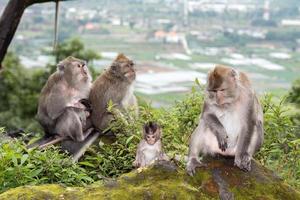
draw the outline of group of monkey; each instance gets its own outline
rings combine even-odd
[[[109,67],[102,72],[93,83],[89,70],[85,61],[70,56],[59,63],[56,70],[48,79],[40,94],[37,117],[45,132],[45,137],[28,146],[43,148],[51,144],[61,142],[61,147],[73,155],[74,162],[78,160],[90,144],[102,134],[105,134],[110,123],[113,119],[113,114],[107,110],[108,103],[112,102],[121,113],[132,107],[138,114],[138,104],[133,92],[136,73],[134,62],[122,54],[119,54]],[[199,155],[221,155],[234,157],[234,165],[245,171],[251,171],[251,160],[254,153],[261,147],[263,140],[263,114],[261,106],[246,74],[229,67],[218,65],[208,73],[204,104],[200,118],[199,124],[191,136],[186,170],[189,175],[194,175],[196,168],[206,165],[199,160]],[[161,138],[162,129],[156,122],[147,122],[143,127],[143,137],[138,146],[135,160],[133,164],[136,167],[145,167],[157,160],[169,160],[168,156],[163,152]]]

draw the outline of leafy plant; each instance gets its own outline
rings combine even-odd
[[[93,182],[94,181],[88,174],[86,170],[78,165],[73,163],[70,157],[65,154],[60,152],[57,148],[53,147],[43,151],[35,149],[28,150],[22,142],[17,140],[10,140],[1,144],[0,153],[0,192],[10,188],[28,184],[34,185],[48,183],[62,183],[68,185],[85,185]]]
[[[283,105],[284,99],[283,99],[278,103],[273,103],[271,95],[266,95],[263,100],[264,114],[264,122],[265,138],[263,146],[257,156],[257,159],[264,165],[276,172],[290,184],[294,186],[300,188],[300,140],[297,134],[300,130],[299,127],[294,124],[288,114],[287,115],[288,109]]]

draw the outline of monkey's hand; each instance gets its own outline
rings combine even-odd
[[[90,112],[86,111],[85,110],[85,114],[86,118],[90,117]]]
[[[234,161],[234,165],[240,168],[241,170],[246,171],[250,171],[251,169],[251,157],[246,153],[243,154],[239,156],[236,156]]]
[[[186,169],[187,173],[191,176],[194,176],[196,168],[199,167],[203,167],[207,166],[207,165],[199,161],[195,158],[193,158],[189,161],[188,161]]]
[[[226,133],[219,133],[217,137],[219,147],[223,152],[226,151],[227,147],[228,147],[227,142],[228,137]]]
[[[77,102],[73,104],[74,105],[70,107],[73,107],[82,109],[86,109],[85,105],[79,102]]]
[[[133,166],[136,168],[139,168],[141,164],[136,160],[133,162]]]

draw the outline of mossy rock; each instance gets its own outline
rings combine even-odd
[[[133,171],[123,175],[115,180],[106,181],[100,184],[95,184],[85,187],[68,187],[53,184],[36,186],[24,186],[9,190],[0,195],[0,199],[6,200],[20,199],[24,200],[29,199],[47,199],[74,200],[85,199],[89,200],[96,199],[114,199],[118,200],[123,199],[191,199],[238,199],[245,200],[249,199],[266,200],[278,199],[291,200],[300,200],[300,193],[286,184],[269,170],[254,162],[252,164],[252,168],[251,172],[244,172],[233,166],[233,159],[221,158],[216,159],[206,159],[207,167],[199,168],[195,176],[191,177],[186,174],[184,170],[179,169],[169,162],[160,162],[148,168]]]

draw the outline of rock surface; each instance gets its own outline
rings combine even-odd
[[[85,199],[89,200],[96,199],[114,199],[118,200],[129,199],[176,199],[180,200],[185,199],[238,199],[245,200],[249,199],[266,200],[278,199],[291,200],[300,200],[300,193],[287,185],[269,170],[252,161],[252,172],[244,172],[233,166],[233,159],[221,158],[218,159],[206,159],[207,167],[198,169],[196,175],[193,177],[186,175],[185,171],[177,168],[173,164],[166,162],[160,162],[149,168],[134,171],[123,175],[116,180],[112,181],[107,181],[100,184],[95,184],[85,187],[67,187],[53,184],[37,186],[27,186],[15,188],[0,194],[0,200],[25,199],[52,199],[69,200]]]

